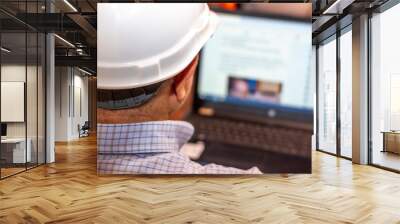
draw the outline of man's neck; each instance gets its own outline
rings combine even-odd
[[[155,121],[168,120],[170,119],[168,114],[166,113],[162,113],[158,112],[158,113],[153,115],[151,114],[145,113],[141,113],[141,112],[134,109],[112,110],[107,110],[99,108],[97,110],[97,123],[110,124],[133,123],[145,122],[150,121]]]

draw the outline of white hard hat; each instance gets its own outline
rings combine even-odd
[[[208,7],[206,3],[177,3],[171,4],[149,3],[98,3],[97,27],[98,31],[97,44],[97,78],[98,89],[128,89],[150,85],[173,77],[188,66],[214,32],[217,25],[217,17]]]

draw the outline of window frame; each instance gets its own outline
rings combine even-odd
[[[341,91],[340,92],[341,76],[341,70],[340,59],[341,61],[340,48],[341,36],[348,32],[352,32],[352,23],[350,23],[338,30],[333,34],[326,38],[320,41],[316,45],[316,105],[316,149],[317,151],[325,153],[342,158],[349,160],[352,160],[352,158],[342,155],[341,150],[341,124],[340,111],[341,113],[340,107],[341,99],[340,95]],[[336,59],[335,64],[336,62],[336,149],[335,153],[330,152],[326,150],[320,148],[319,137],[319,122],[320,118],[319,115],[320,109],[319,100],[320,96],[319,93],[320,86],[319,63],[318,64],[320,55],[318,50],[321,44],[325,44],[331,41],[336,41]]]

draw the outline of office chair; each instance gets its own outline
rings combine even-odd
[[[89,132],[90,126],[89,121],[85,121],[84,125],[81,128],[79,124],[78,126],[79,132],[79,138],[84,137],[85,137],[89,136]]]

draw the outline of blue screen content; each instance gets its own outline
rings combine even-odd
[[[207,43],[202,52],[199,72],[198,95],[202,100],[232,104],[265,108],[279,108],[289,110],[312,111],[314,102],[313,89],[315,81],[312,74],[311,61],[312,53],[311,34],[311,23],[299,21],[262,17],[257,17],[223,13],[219,13],[220,23],[215,34]]]

